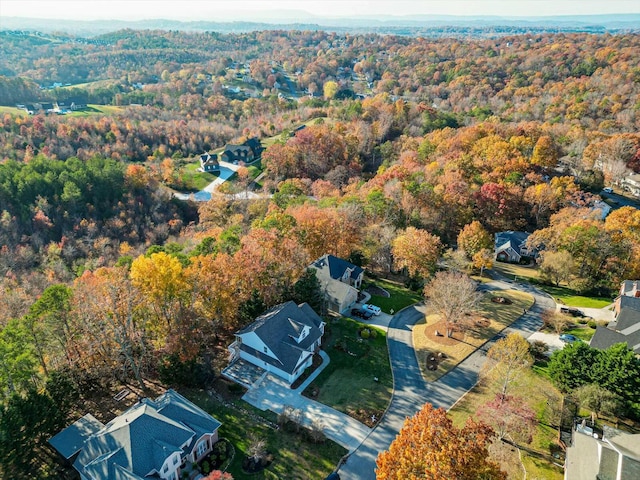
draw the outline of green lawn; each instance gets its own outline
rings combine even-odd
[[[0,106],[0,113],[4,114],[5,113],[9,113],[13,115],[26,116],[28,115],[26,111],[19,109],[15,107],[5,106]]]
[[[359,339],[359,329],[369,326],[348,318],[340,318],[327,325],[327,333],[324,348],[330,357],[330,363],[303,393],[310,397],[315,389],[318,393],[315,399],[320,402],[359,419],[375,414],[379,418],[386,408],[391,398],[393,382],[387,349],[385,332],[375,329],[377,338]]]
[[[575,326],[572,328],[565,330],[564,333],[573,335],[585,342],[589,343],[595,332],[595,330],[585,324],[584,326]]]
[[[258,480],[295,478],[299,479],[308,478],[322,479],[332,472],[342,456],[347,453],[346,449],[327,439],[323,444],[312,443],[301,433],[288,432],[284,429],[276,430],[253,418],[253,416],[263,417],[275,423],[276,415],[269,412],[260,412],[241,400],[235,402],[244,410],[221,404],[209,396],[204,392],[192,390],[183,393],[186,397],[211,414],[222,423],[219,433],[221,437],[229,439],[234,446],[236,451],[234,459],[228,470],[235,480]],[[251,475],[243,473],[241,466],[244,458],[247,454],[251,436],[256,436],[266,441],[268,451],[274,455],[274,462],[262,472]]]
[[[386,290],[391,295],[388,298],[380,295],[372,295],[369,303],[379,306],[385,313],[391,313],[391,309],[395,313],[408,306],[424,300],[421,292],[415,292],[406,288],[403,284],[382,279],[375,280],[365,280],[361,290],[365,290],[369,286],[377,286]]]
[[[565,287],[556,287],[548,285],[539,285],[539,288],[553,296],[558,303],[562,303],[568,306],[590,308],[602,308],[611,304],[613,300],[612,298],[606,297],[584,296],[576,294],[573,290]]]
[[[89,104],[85,110],[81,110],[72,112],[66,115],[74,117],[80,117],[96,115],[110,115],[119,114],[124,111],[124,107],[118,106]]]
[[[218,173],[204,172],[199,172],[198,169],[200,165],[198,162],[191,162],[186,164],[180,171],[180,177],[183,185],[182,190],[189,191],[200,191],[216,179],[219,175]]]
[[[563,476],[562,469],[553,465],[549,458],[557,449],[557,441],[558,431],[550,425],[557,425],[557,416],[561,403],[561,395],[546,377],[537,374],[532,370],[527,370],[518,379],[517,383],[512,388],[512,393],[526,400],[527,404],[535,411],[539,422],[534,434],[532,442],[524,447],[538,453],[533,455],[522,449],[522,462],[527,472],[527,478],[561,480]],[[475,387],[457,404],[448,412],[456,426],[462,426],[470,416],[474,416],[479,406],[494,398],[500,384],[494,379],[489,379]],[[507,447],[499,449],[504,456],[500,464],[502,469],[508,473],[510,478],[522,478],[523,473],[517,453]]]

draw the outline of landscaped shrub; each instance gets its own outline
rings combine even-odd
[[[241,385],[236,383],[232,383],[228,388],[230,393],[241,393],[244,391],[244,387]]]
[[[589,320],[587,324],[590,328],[595,329],[597,326],[597,324],[595,320]]]
[[[370,336],[370,330],[366,328],[360,332],[360,334],[361,338],[366,339],[368,339]]]
[[[203,473],[208,474],[210,471],[210,466],[209,462],[205,460],[202,464],[202,469]]]
[[[541,359],[545,357],[550,347],[544,342],[539,340],[535,340],[537,341],[532,342],[529,349],[530,353],[537,359]]]

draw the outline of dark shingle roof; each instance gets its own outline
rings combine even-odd
[[[529,233],[520,231],[506,231],[502,232],[495,233],[495,247],[498,248],[505,246],[507,248],[506,244],[509,244],[516,252],[520,253],[520,246],[527,240],[530,235]]]
[[[83,443],[93,434],[105,426],[90,414],[86,415],[50,439],[49,442],[64,458],[69,459],[82,448]]]
[[[171,455],[177,452],[183,453],[182,445],[188,445],[187,452],[193,448],[195,442],[205,433],[214,433],[222,424],[173,390],[169,390],[155,400],[144,399],[107,424],[96,430],[86,437],[73,466],[87,478],[99,480],[106,479],[141,479],[154,470],[160,470],[165,460]],[[72,433],[77,430],[76,421],[71,432],[64,430],[49,441],[63,456],[69,449],[62,443],[63,451],[58,448],[56,439],[68,437],[73,438]]]
[[[340,280],[348,268],[352,270],[350,277],[353,279],[357,279],[359,275],[363,272],[362,268],[342,259],[329,254],[325,254],[313,263],[312,266],[318,269],[328,268],[330,277],[336,280]]]
[[[609,328],[598,326],[590,342],[590,346],[597,349],[604,350],[618,343],[623,343],[627,344],[628,348],[634,351],[635,353],[640,354],[640,329],[628,335],[625,335]]]
[[[235,334],[239,336],[251,332],[255,333],[274,355],[276,358],[255,349],[243,343],[240,348],[252,355],[288,373],[292,373],[298,364],[303,351],[307,349],[322,336],[321,325],[323,321],[307,303],[297,305],[292,300],[274,307],[259,317],[250,325]],[[307,326],[310,332],[299,344],[295,340]]]
[[[631,309],[640,312],[640,298],[624,295],[619,298],[619,307],[621,312],[624,309]]]

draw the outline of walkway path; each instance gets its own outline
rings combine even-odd
[[[301,393],[330,361],[326,352],[320,351],[324,363],[297,389],[293,390],[280,379],[270,374],[265,377],[261,383],[248,391],[241,399],[262,410],[269,410],[280,414],[285,406],[290,406],[301,411],[303,415],[303,425],[310,426],[314,421],[320,421],[323,426],[323,431],[327,437],[346,448],[351,452],[355,450],[371,432],[370,428],[345,414],[320,403],[304,397]]]
[[[419,369],[412,343],[411,327],[424,316],[424,306],[409,306],[394,316],[389,326],[387,339],[394,380],[394,393],[387,413],[358,449],[350,455],[345,464],[340,467],[339,472],[342,480],[375,480],[375,461],[379,452],[387,449],[401,428],[406,418],[415,415],[425,402],[431,402],[434,406],[449,409],[469,390],[477,383],[479,373],[486,359],[486,352],[495,341],[512,332],[518,332],[526,338],[539,329],[542,324],[540,317],[542,311],[555,308],[555,303],[551,297],[530,286],[518,285],[518,289],[533,294],[536,303],[528,312],[449,372],[436,381],[428,384],[424,381]],[[479,286],[481,290],[491,290],[512,289],[513,285],[499,280]]]

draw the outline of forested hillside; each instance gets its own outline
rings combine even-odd
[[[574,292],[611,294],[623,279],[640,277],[640,215],[635,207],[621,207],[604,218],[598,204],[603,186],[615,186],[629,173],[640,172],[640,36],[561,34],[509,36],[488,40],[435,39],[311,32],[269,31],[233,34],[125,30],[88,39],[52,34],[0,33],[0,105],[81,100],[90,104],[123,107],[110,114],[85,111],[20,115],[6,108],[0,130],[0,389],[6,399],[0,429],[11,432],[30,404],[10,396],[17,392],[51,409],[51,397],[60,406],[49,424],[35,422],[15,436],[0,435],[0,475],[9,478],[56,477],[42,442],[82,405],[82,397],[120,382],[201,385],[226,362],[231,335],[269,307],[286,300],[315,301],[319,285],[305,274],[307,264],[327,252],[352,261],[376,275],[401,274],[409,285],[420,286],[433,274],[443,253],[469,270],[486,266],[485,237],[504,230],[526,230],[548,252],[569,254],[564,275]],[[264,174],[249,200],[246,170],[232,180],[240,195],[214,194],[210,202],[178,202],[167,185],[199,154],[256,136],[266,142],[258,168]]]

